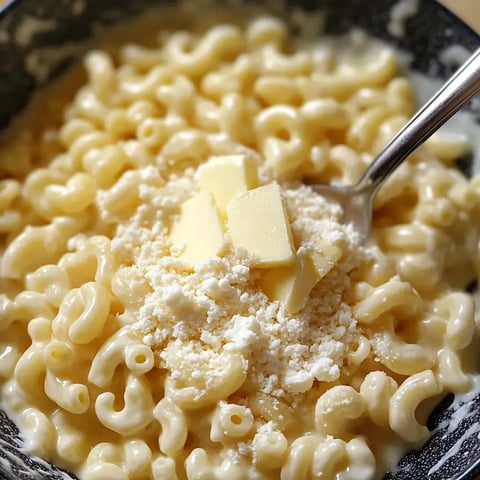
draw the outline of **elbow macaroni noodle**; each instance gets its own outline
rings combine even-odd
[[[355,257],[344,277],[346,288],[340,292],[342,313],[353,320],[347,337],[344,322],[333,325],[340,341],[331,340],[332,356],[313,373],[272,379],[258,365],[274,365],[274,356],[254,365],[252,355],[269,355],[255,346],[266,334],[260,317],[249,321],[253,309],[229,279],[251,275],[267,312],[280,307],[258,290],[260,276],[239,256],[230,272],[217,258],[208,263],[221,273],[204,282],[193,301],[184,279],[203,271],[201,266],[162,278],[180,282],[170,288],[135,261],[139,244],[125,242],[133,217],[144,219],[136,228],[148,228],[147,255],[159,258],[170,254],[164,240],[182,202],[192,195],[196,169],[211,156],[243,153],[255,160],[261,184],[279,181],[287,199],[296,181],[354,183],[375,155],[415,110],[411,84],[401,76],[394,51],[352,36],[349,44],[295,42],[283,20],[262,17],[240,24],[194,25],[161,34],[154,42],[92,51],[85,56],[86,83],[73,95],[69,86],[55,103],[48,95],[36,100],[23,117],[15,121],[0,141],[0,372],[3,404],[25,434],[27,450],[78,473],[83,480],[150,478],[154,480],[256,479],[307,480],[311,478],[351,480],[380,478],[393,464],[387,452],[421,447],[430,434],[416,413],[420,403],[438,395],[469,390],[470,376],[465,363],[466,348],[477,338],[474,301],[463,289],[480,274],[480,181],[466,178],[451,165],[466,145],[436,135],[390,178],[375,200],[371,240],[368,246],[338,242],[343,258],[330,264],[324,279],[340,278],[337,263]],[[201,332],[200,315],[212,318],[208,301],[226,298],[238,311],[232,320],[239,329],[225,330],[220,343]],[[306,344],[302,354],[285,348],[285,363],[307,360],[320,345]],[[139,328],[139,318],[158,318],[159,329],[155,332]],[[301,219],[293,219],[292,232],[298,243]],[[319,295],[332,295],[323,279],[318,282]],[[189,361],[192,350],[216,354]],[[145,300],[159,290],[161,302],[153,306]],[[162,329],[173,316],[180,319],[172,331]],[[352,54],[356,42],[364,43],[362,55]]]

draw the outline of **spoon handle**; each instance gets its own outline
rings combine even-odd
[[[449,119],[466,103],[480,91],[480,49],[477,49],[471,56],[448,81],[414,116],[388,144],[368,167],[356,185],[358,189],[370,189],[375,193],[385,179],[420,145],[427,139]]]

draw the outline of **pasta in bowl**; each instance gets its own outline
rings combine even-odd
[[[310,35],[308,16],[297,11],[292,21],[304,29],[295,36],[283,18],[247,8],[237,15],[217,8],[215,15],[203,17],[195,6],[184,4],[140,20],[138,34],[122,30],[83,56],[82,67],[49,86],[3,134],[0,152],[2,174],[1,341],[2,406],[24,434],[26,450],[88,480],[99,479],[366,479],[382,478],[408,450],[421,448],[431,435],[424,419],[445,394],[472,392],[477,378],[472,352],[478,345],[474,299],[466,290],[479,273],[480,186],[478,177],[466,178],[453,163],[469,149],[463,140],[440,136],[429,142],[395,173],[375,199],[371,242],[363,246],[352,227],[342,222],[342,210],[314,193],[308,183],[354,182],[375,155],[415,110],[414,92],[395,51],[356,29],[341,37]]]

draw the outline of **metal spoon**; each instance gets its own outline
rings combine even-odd
[[[368,167],[356,184],[348,186],[320,185],[316,184],[311,186],[316,192],[340,204],[344,211],[345,222],[353,224],[364,242],[368,238],[371,226],[373,198],[383,183],[390,175],[410,154],[436,131],[464,105],[480,91],[480,49],[478,49],[447,82],[414,116],[387,145]]]

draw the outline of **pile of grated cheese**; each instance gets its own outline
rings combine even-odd
[[[193,381],[197,378],[214,378],[218,373],[225,352],[237,352],[242,355],[247,373],[246,385],[260,392],[284,399],[309,391],[315,381],[334,381],[338,378],[349,347],[357,339],[356,324],[350,306],[342,297],[350,285],[349,273],[355,268],[365,252],[351,226],[342,224],[342,212],[339,206],[328,203],[309,187],[301,184],[282,184],[282,193],[295,243],[308,246],[315,238],[342,245],[343,257],[313,289],[305,307],[296,314],[288,314],[279,301],[270,301],[259,286],[262,271],[250,267],[250,259],[245,251],[234,251],[231,243],[223,257],[214,256],[188,269],[168,240],[168,231],[182,203],[196,191],[193,169],[163,182],[145,182],[140,193],[142,204],[126,225],[120,226],[112,244],[114,252],[124,265],[118,275],[138,298],[120,316],[120,320],[141,338],[156,354],[157,367],[167,370],[172,378]],[[147,167],[143,173],[145,179],[159,174],[154,168]]]

